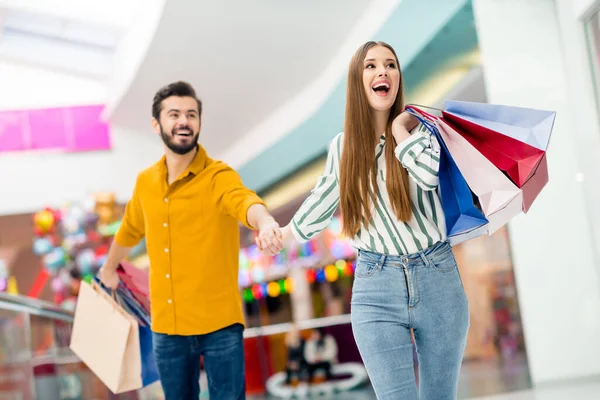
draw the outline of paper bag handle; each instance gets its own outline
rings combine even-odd
[[[409,109],[409,108],[417,112],[423,116],[424,117],[432,121],[435,121],[440,118],[436,116],[426,112],[421,109],[424,108],[437,111],[439,112],[443,112],[444,111],[433,107],[416,104],[411,104],[406,105],[405,109]]]
[[[111,294],[110,296],[104,288],[101,282],[97,281],[95,279],[91,281],[91,287],[97,292],[101,295],[111,299],[115,302],[118,307],[114,307],[115,310],[128,317],[132,317],[123,310],[123,306],[120,298],[116,295],[116,291],[111,289]]]

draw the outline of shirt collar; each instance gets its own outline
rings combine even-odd
[[[184,171],[180,177],[184,177],[190,174],[198,175],[199,173],[203,171],[206,166],[207,160],[207,154],[205,150],[201,145],[197,145],[197,149],[196,154],[194,158],[186,170]],[[167,177],[166,154],[162,156],[160,164],[163,175]]]

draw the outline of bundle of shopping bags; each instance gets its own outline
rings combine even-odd
[[[140,389],[159,380],[158,372],[152,349],[152,333],[150,327],[150,306],[148,292],[148,273],[128,263],[122,263],[118,270],[121,281],[118,288],[114,291],[104,287],[96,277],[91,283],[81,282],[72,331],[70,348],[111,391],[116,394]]]
[[[405,108],[422,123],[437,140],[438,147],[440,161],[438,189],[446,221],[447,236],[452,246],[481,235],[490,235],[521,213],[527,213],[535,200],[549,180],[546,153],[554,124],[556,113],[551,111],[491,104],[455,101],[446,101],[444,110],[430,113],[424,107],[410,105]]]

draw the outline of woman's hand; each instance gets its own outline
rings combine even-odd
[[[291,227],[289,224],[282,228],[279,228],[279,225],[273,227],[273,233],[277,234],[274,234],[270,241],[259,235],[255,240],[257,245],[260,250],[271,256],[277,254],[285,247],[289,248],[293,245],[298,243],[297,242],[291,231]],[[266,229],[267,234],[271,229]]]
[[[396,140],[397,143],[399,143],[411,136],[410,135],[410,131],[416,127],[419,123],[418,119],[411,114],[407,112],[403,112],[395,118],[392,124],[392,134]]]

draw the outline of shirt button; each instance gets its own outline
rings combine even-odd
[[[169,201],[168,198],[164,198],[164,202],[168,202]]]
[[[168,301],[169,304],[172,304],[172,300],[170,298]]]
[[[168,253],[170,251],[168,250],[170,249],[166,248],[164,249],[165,253]]]
[[[170,274],[166,274],[166,279],[169,279],[170,278]]]
[[[166,227],[169,225],[167,223],[163,223],[163,226]]]

